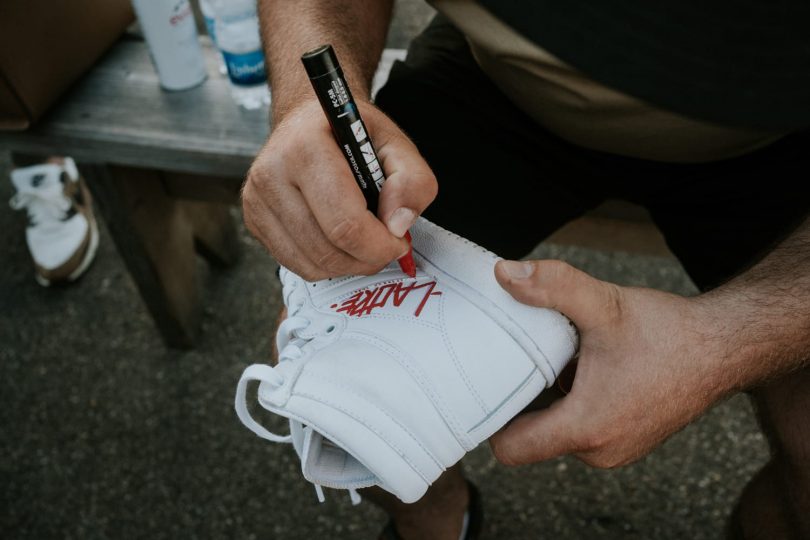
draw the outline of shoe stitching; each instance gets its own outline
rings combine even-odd
[[[317,379],[334,386],[342,389],[348,393],[352,394],[361,400],[369,407],[375,409],[384,415],[390,420],[404,431],[433,461],[440,470],[446,468],[437,457],[426,447],[420,441],[408,428],[387,411],[376,404],[368,398],[358,392],[348,385],[338,381],[336,379],[327,377],[317,374],[311,370],[307,372],[307,377]]]
[[[522,328],[510,315],[498,306],[495,302],[471,287],[467,286],[467,288],[486,300],[505,315],[508,320],[527,337],[541,356],[555,379],[559,376],[553,366],[537,343]],[[422,218],[421,223],[475,249],[488,256],[494,261],[502,260],[500,256],[473,242],[433,223]],[[461,280],[445,270],[420,251],[416,252],[432,265],[444,273],[460,283],[464,284],[463,280]],[[504,328],[508,333],[508,329]]]
[[[401,320],[413,324],[417,324],[439,332],[446,345],[449,346],[449,339],[444,330],[438,325],[431,323],[416,320],[412,317],[386,314],[374,314],[362,317],[365,319],[382,319]],[[390,347],[390,350],[384,350],[397,358],[397,363],[412,375],[423,388],[427,385],[427,375],[418,376],[406,367],[403,366],[403,362],[399,360],[399,355],[393,352],[396,348],[394,345],[383,341],[386,347]],[[465,372],[459,368],[457,358],[454,350],[451,350],[451,354],[456,365],[457,369],[465,380],[466,386],[471,391],[484,412],[487,413],[488,409],[483,405],[480,398],[471,387],[471,383],[467,378]],[[366,334],[365,331],[356,329],[342,335],[343,339],[352,339],[359,335],[371,337],[375,340],[379,339],[376,335]],[[300,376],[306,363],[315,355],[317,351],[313,351],[312,353],[297,360],[302,366],[296,376]],[[448,425],[451,431],[456,432],[463,432],[462,427],[451,419],[452,426]],[[429,387],[431,395],[441,402],[441,407],[447,408],[445,403],[432,391],[432,387]],[[379,344],[374,342],[363,339],[361,340],[377,348],[382,348]],[[437,411],[441,417],[445,416],[441,408]],[[460,446],[466,448],[465,444],[456,438]],[[411,362],[405,362],[409,367]],[[439,306],[443,305],[442,301]]]
[[[406,281],[413,278],[403,277],[398,277],[394,279],[381,280],[373,282],[358,288],[354,288],[338,296],[332,297],[331,303],[339,303],[343,300],[347,299],[361,291],[365,291],[372,287],[377,287]]]
[[[445,468],[438,459],[425,447],[421,443],[407,428],[400,423],[386,411],[375,406],[371,401],[344,384],[338,383],[331,379],[325,378],[317,374],[312,369],[306,372],[306,377],[320,380],[340,387],[355,395],[379,411],[404,430],[411,438],[430,458],[439,469],[443,470]],[[307,363],[312,360],[316,353],[313,352],[294,361],[300,366],[296,374],[295,380],[302,376]],[[292,395],[305,395],[317,400],[317,396],[311,396],[307,393],[294,390],[290,387]],[[340,410],[365,424],[365,422],[347,410],[341,408]],[[360,341],[365,341],[376,348],[386,350],[378,344],[369,342],[361,339]],[[397,363],[402,364],[399,360],[398,355],[390,351],[386,351],[397,359]],[[386,440],[393,447],[399,452],[399,449]],[[346,339],[351,339],[353,338],[350,334]],[[463,446],[459,441],[459,446]],[[442,417],[441,412],[438,416]],[[381,434],[377,433],[384,439]]]
[[[356,487],[347,488],[345,484],[340,484],[336,482],[326,481],[322,478],[318,479],[318,481],[309,480],[311,483],[334,489],[357,489],[361,487],[368,487],[368,483],[377,480],[377,476],[373,473],[363,464],[369,472],[369,474],[358,478],[354,478],[348,482]],[[302,467],[302,474],[304,465],[303,455],[300,456]],[[324,435],[318,430],[313,430],[318,432],[322,436]],[[352,457],[358,461],[356,457],[353,454]],[[359,484],[367,484],[363,486],[359,486]],[[334,440],[330,439],[330,441],[334,443]]]
[[[525,387],[529,384],[536,374],[538,374],[545,380],[538,368],[534,366],[531,371],[518,386],[514,388],[510,394],[489,413],[469,430],[468,431],[469,434],[479,428],[490,420],[507,405],[517,397]]]
[[[442,398],[436,392],[426,377],[413,363],[405,361],[397,348],[392,344],[375,335],[370,335],[357,331],[352,331],[350,335],[344,334],[344,338],[363,341],[386,352],[396,359],[402,368],[409,372],[429,398],[434,407],[460,446],[467,451],[471,451],[474,447],[466,436],[466,432],[460,426],[454,415],[449,409]]]
[[[441,327],[437,324],[414,318],[416,317],[381,313],[373,313],[368,315],[363,315],[362,319],[371,319],[396,320],[425,327],[438,332],[441,332]],[[341,316],[348,318],[345,314]]]
[[[338,278],[333,278],[331,282],[327,281],[328,286],[324,286],[316,292],[319,296],[323,295],[351,281],[357,280],[361,280],[378,277],[386,273],[399,273],[394,270],[383,270],[374,276],[359,276],[355,275]],[[410,278],[396,277],[396,278],[380,281],[375,281],[373,285],[392,283]],[[367,288],[372,285],[368,285],[361,288],[352,290],[350,294]],[[316,284],[310,282],[304,282],[308,284],[307,290],[310,291],[310,287]],[[322,280],[321,282],[317,282],[318,285],[327,280]],[[343,297],[342,294],[338,299]]]
[[[419,477],[429,485],[431,484],[419,469],[398,446],[376,428],[368,424],[364,417],[356,415],[354,412],[337,403],[327,399],[322,396],[311,394],[307,392],[295,392],[295,396],[317,402],[335,409],[345,414],[355,420],[363,424],[363,426],[372,431],[401,456],[404,461],[410,466]],[[345,449],[348,445],[342,443],[332,435],[328,435],[318,427],[320,433]]]
[[[293,420],[308,425],[314,425],[311,421],[285,408],[281,408],[270,405],[264,405],[260,399],[259,404],[270,412],[277,414],[289,420]],[[343,440],[319,425],[317,431],[323,436],[344,449],[349,446]],[[300,397],[326,405],[326,404],[316,397],[312,397],[302,394],[296,394],[296,397]],[[379,479],[385,481],[381,476],[372,473],[371,477],[366,480]],[[405,462],[409,461],[405,457]]]
[[[444,301],[442,297],[439,302],[439,320],[443,322],[438,325],[417,321],[412,317],[399,316],[388,314],[374,314],[366,315],[362,318],[375,319],[381,319],[385,318],[395,320],[401,320],[410,323],[415,323],[438,331],[452,359],[455,368],[457,372],[461,377],[468,390],[484,413],[488,413],[489,410],[480,395],[474,387],[466,371],[460,363],[456,352],[447,334],[445,326],[443,323],[444,317]],[[332,299],[331,302],[336,303],[345,298],[348,298],[360,291],[368,289],[372,284],[348,292]],[[373,286],[375,287],[404,281],[410,278],[403,278],[399,277],[394,279],[374,281]],[[460,426],[454,425],[453,430],[461,430]],[[457,441],[463,446],[463,442]],[[443,401],[442,406],[446,407]]]
[[[400,352],[396,347],[375,335],[369,335],[356,332],[347,338],[363,341],[390,354],[400,366],[410,374],[429,398],[441,418],[462,448],[468,452],[471,448],[461,438],[462,432],[458,427],[457,421],[445,404],[440,395],[436,393],[419,366],[407,361],[408,355]],[[516,339],[514,335],[522,335],[533,345],[527,348],[533,347],[546,363],[552,374],[556,375],[555,371],[541,348],[514,319],[494,301],[445,270],[420,252],[416,252],[426,261],[458,284],[444,284],[464,298],[468,296],[460,291],[468,292],[482,304],[493,308],[502,317],[501,321],[491,318],[523,349],[523,344]],[[425,327],[439,330],[446,347],[452,358],[457,371],[464,381],[468,389],[485,412],[487,408],[480,395],[472,386],[466,370],[459,364],[458,357],[447,333],[445,325],[446,308],[443,297],[439,307],[439,316],[442,326],[438,328],[434,325],[402,316],[382,314],[370,314],[368,318],[403,320]],[[384,410],[376,406],[359,393],[344,385],[319,376],[313,378],[336,385],[354,395],[363,402],[371,405],[404,431],[431,459],[439,468],[444,469],[437,459],[420,442],[411,432]],[[467,432],[467,434],[479,429],[496,415],[503,408],[517,399],[521,392],[534,378],[534,374],[538,373],[542,376],[543,372],[534,364],[530,373],[518,387],[492,411]],[[315,291],[304,285],[309,301],[310,307],[317,311],[322,311],[313,305],[312,296],[317,293],[321,299],[323,294],[365,276],[348,276],[331,281],[325,286]],[[332,407],[358,421],[364,422],[363,417],[344,407],[318,396],[305,393],[296,393],[297,396]],[[394,444],[375,428],[365,425],[400,455],[403,459],[426,483],[430,484],[410,459]],[[482,247],[428,222],[430,227],[495,259],[500,258]],[[402,282],[404,278],[399,277],[395,279],[378,280],[360,288],[355,288],[337,298],[343,299],[373,286]],[[320,430],[326,436],[339,443],[339,439]],[[473,303],[477,307],[483,311],[481,307]],[[389,269],[386,273],[395,271]],[[312,353],[306,356],[312,357]]]
[[[440,332],[446,348],[451,356],[455,367],[465,384],[468,390],[472,395],[485,414],[489,412],[489,410],[478,392],[473,386],[467,372],[459,361],[458,356],[447,333],[445,321],[445,312],[444,308],[445,304],[444,295],[439,300],[439,318],[441,322],[441,328]]]
[[[489,298],[471,287],[468,286],[461,280],[441,267],[423,253],[417,250],[420,257],[433,266],[438,270],[453,280],[463,285],[466,289],[475,294],[478,298],[482,299],[490,306],[502,314],[514,328],[522,333],[533,346],[548,368],[556,379],[558,375],[546,356],[537,344],[520,325],[517,321],[512,318],[509,314]],[[501,322],[494,318],[484,311],[485,315],[489,316],[499,326],[515,341],[520,348],[525,350],[524,346],[512,336],[512,330],[504,326]],[[446,280],[442,280],[442,286],[452,289],[461,296],[466,298],[468,296],[460,291]]]
[[[357,485],[357,487],[348,487],[344,484],[339,484],[335,482],[331,482],[327,479],[320,478],[316,481],[308,479],[305,474],[306,480],[313,484],[333,489],[361,489],[364,487],[371,487],[367,485],[370,482],[375,482],[379,478],[373,474],[372,475],[364,477],[353,479],[349,482],[352,485]],[[362,486],[358,484],[367,484]]]

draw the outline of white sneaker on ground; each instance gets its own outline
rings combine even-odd
[[[98,244],[98,229],[92,210],[92,201],[90,193],[80,176],[74,161],[70,157],[53,162],[16,169],[11,172],[11,179],[16,191],[10,202],[12,209],[26,209],[28,216],[28,225],[26,231],[27,244],[35,266],[35,279],[44,287],[56,282],[74,281],[85,272],[94,258]]]
[[[411,230],[418,272],[415,280],[402,273],[395,262],[375,276],[352,276],[309,283],[282,267],[280,274],[288,315],[276,336],[280,359],[276,367],[257,363],[245,369],[236,392],[236,411],[242,422],[259,436],[275,442],[292,442],[301,460],[303,476],[314,484],[322,500],[321,486],[350,490],[353,500],[359,500],[354,489],[378,485],[408,504],[419,499],[442,472],[504,425],[553,382],[577,350],[578,336],[569,320],[556,311],[531,307],[518,303],[495,282],[494,269],[498,256],[421,218]],[[265,409],[289,419],[291,434],[283,437],[269,432],[250,416],[246,401],[247,382],[258,380],[258,403]]]

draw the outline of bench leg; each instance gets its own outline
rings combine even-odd
[[[98,209],[105,220],[111,235],[135,283],[165,342],[171,347],[188,348],[193,346],[200,315],[199,290],[196,272],[195,237],[193,226],[187,215],[183,203],[166,195],[159,171],[102,165],[83,165],[81,170],[96,200]],[[210,237],[214,233],[206,232],[201,236]]]
[[[229,206],[225,204],[193,201],[182,201],[182,206],[186,217],[192,228],[196,251],[213,265],[221,267],[229,267],[237,262],[239,255],[239,240],[237,230]]]

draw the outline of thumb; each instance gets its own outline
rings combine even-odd
[[[403,134],[390,140],[379,151],[386,180],[381,192],[378,215],[394,236],[401,238],[413,224],[416,219],[435,198],[438,190],[438,186],[435,176],[414,145],[404,134]]]
[[[613,284],[596,279],[564,262],[556,260],[542,261],[501,261],[496,264],[495,273],[498,283],[518,301],[529,305],[554,309],[569,317],[581,331],[605,324],[621,313],[621,288]]]
[[[570,417],[570,407],[566,405],[567,397],[553,403],[548,409],[519,415],[509,424],[490,438],[490,444],[495,457],[505,465],[518,465],[547,460],[562,455],[572,453],[578,450],[571,436],[572,431],[571,426],[576,424]]]

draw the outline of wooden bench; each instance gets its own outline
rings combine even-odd
[[[180,92],[161,91],[144,42],[127,35],[32,129],[17,133],[0,133],[0,143],[12,151],[13,159],[19,164],[51,155],[74,156],[95,198],[96,205],[142,297],[167,345],[186,349],[194,344],[200,311],[196,255],[201,255],[210,263],[224,267],[236,263],[239,243],[229,206],[238,203],[240,186],[250,165],[269,133],[268,110],[244,111],[231,99],[228,78],[218,74],[217,51],[203,38],[209,77],[200,87]],[[384,75],[402,51],[387,50],[379,69]]]

